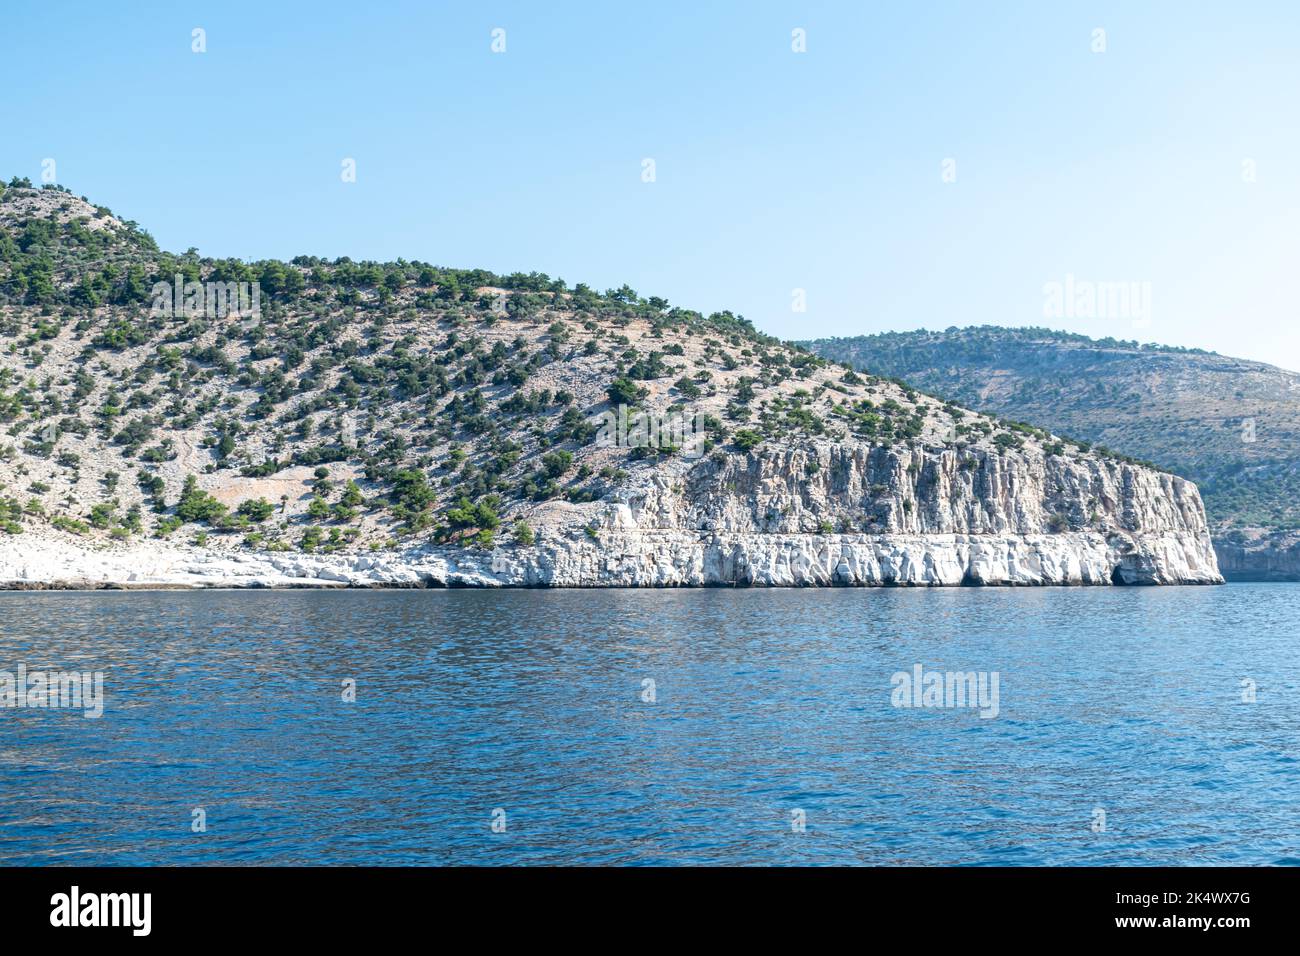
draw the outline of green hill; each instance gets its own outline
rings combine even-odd
[[[701,423],[704,456],[715,464],[833,442],[868,448],[958,449],[970,468],[1018,454],[1089,463],[1100,455],[1052,440],[1048,432],[965,412],[873,376],[863,376],[760,333],[730,311],[704,315],[622,287],[602,292],[535,273],[506,275],[406,261],[380,263],[313,257],[254,262],[165,252],[139,227],[63,189],[14,180],[0,194],[0,529],[12,534],[58,532],[100,541],[176,536],[207,548],[321,552],[393,548],[403,541],[488,547],[498,540],[528,541],[534,529],[579,521],[636,487],[680,484],[682,448],[600,441],[599,416],[626,405],[667,420],[688,414]],[[811,529],[890,530],[922,520],[910,512],[915,492],[896,489],[899,509],[886,510],[884,485],[879,508],[842,513],[822,502]],[[189,285],[202,295],[246,286],[259,292],[257,316],[188,305]],[[769,523],[795,522],[793,505],[785,501]],[[1080,512],[1076,524],[1108,520],[1106,515]],[[904,476],[909,485],[926,480],[918,467]]]
[[[1062,434],[1150,461],[1199,483],[1213,530],[1220,536],[1244,528],[1287,529],[1300,527],[1300,374],[1260,363],[1207,352],[1030,328],[982,327],[823,339],[804,344],[819,355],[878,375],[905,379],[925,391],[985,412],[1034,422]]]

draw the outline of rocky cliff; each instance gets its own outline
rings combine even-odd
[[[571,586],[1208,583],[1219,580],[1198,491],[1181,478],[1027,425],[976,413],[776,341],[732,313],[700,314],[624,288],[601,293],[535,273],[502,276],[417,262],[367,263],[311,257],[254,263],[165,254],[139,228],[63,191],[17,184],[0,195],[0,580],[13,585],[534,585]]]
[[[1300,564],[1294,551],[1300,515],[1300,374],[1266,364],[1197,350],[1083,336],[1044,329],[985,326],[817,340],[807,345],[819,354],[869,372],[900,378],[928,391],[981,410],[1046,426],[1057,432],[1145,459],[1195,481],[1203,496],[1221,567],[1227,577],[1300,580]]]
[[[614,501],[556,508],[542,518],[533,544],[483,551],[425,546],[384,554],[285,555],[221,554],[163,545],[131,549],[0,548],[0,579],[14,586],[543,586],[564,587],[1207,584],[1221,582],[1196,488],[1184,480],[1128,465],[961,453],[946,449],[900,453],[829,445],[739,459],[717,458],[655,473]],[[870,514],[875,533],[829,531],[828,520],[849,528],[862,513]]]
[[[1228,533],[1214,539],[1214,546],[1221,573],[1230,580],[1293,582],[1300,581],[1300,530],[1279,530],[1247,529]]]

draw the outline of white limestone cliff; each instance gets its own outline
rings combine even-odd
[[[0,542],[0,583],[8,587],[289,586],[539,586],[563,587],[1206,584],[1222,582],[1199,495],[1193,483],[1139,466],[1098,459],[952,448],[895,448],[826,444],[810,448],[670,461],[613,500],[580,505],[549,503],[533,511],[534,545],[502,545],[492,550],[432,544],[379,552],[314,554],[200,549],[154,541],[93,547],[66,536],[15,535]]]

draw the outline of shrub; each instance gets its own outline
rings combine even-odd
[[[631,379],[626,376],[621,376],[613,381],[608,387],[607,392],[610,402],[615,405],[622,405],[633,406],[643,399],[647,393],[645,389],[641,388]]]
[[[155,533],[157,537],[164,538],[181,526],[182,522],[180,518],[173,515],[162,519],[158,524]]]
[[[51,524],[57,529],[80,535],[86,534],[89,530],[89,525],[82,521],[66,516],[58,515],[51,518]]]
[[[573,455],[567,451],[550,452],[543,456],[542,461],[543,470],[548,478],[558,478],[568,470],[572,463]]]
[[[412,469],[398,471],[393,477],[393,489],[399,503],[413,511],[423,510],[434,500],[435,492],[429,485],[426,476],[423,471]]]
[[[93,506],[90,513],[90,523],[95,529],[105,530],[116,524],[116,518],[114,507],[111,503],[104,502]]]
[[[263,497],[246,500],[239,505],[237,513],[254,522],[261,522],[267,520],[274,512],[275,506]]]
[[[349,479],[346,485],[341,498],[341,503],[345,506],[354,508],[362,504],[364,499],[360,488],[354,480]]]
[[[468,498],[462,496],[455,507],[448,510],[446,518],[451,528],[468,528],[495,529],[501,521],[496,513],[494,500],[484,499],[473,505]]]
[[[209,523],[219,523],[226,515],[227,509],[212,496],[198,488],[196,478],[192,474],[186,478],[175,515],[183,522],[192,522],[205,521]]]

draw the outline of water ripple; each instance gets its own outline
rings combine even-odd
[[[42,864],[973,864],[1280,864],[1300,861],[1296,785],[1300,769],[1298,593],[1289,585],[1233,585],[1221,588],[861,590],[236,592],[0,593],[0,667],[104,669],[107,710],[100,721],[60,710],[0,709],[0,861]],[[999,715],[989,720],[966,708],[894,708],[890,677],[917,664],[936,670],[999,673]],[[356,680],[356,702],[342,700],[342,680]],[[1242,678],[1258,687],[1254,703],[1242,700]],[[206,814],[206,833],[191,830],[196,807]],[[505,832],[492,831],[495,810],[504,811]]]

